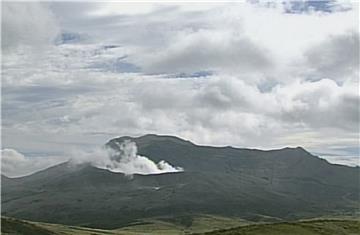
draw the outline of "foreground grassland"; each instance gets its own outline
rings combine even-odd
[[[271,235],[289,235],[287,234],[296,235],[355,235],[360,234],[360,221],[352,220],[312,220],[314,221],[292,222],[285,222],[273,224],[266,224],[252,225],[229,229],[225,230],[221,230],[205,233],[207,235],[258,235],[262,234]]]
[[[360,220],[321,219],[295,222],[286,222],[267,224],[248,224],[244,221],[236,219],[208,216],[201,216],[193,221],[192,225],[187,227],[175,221],[168,222],[157,220],[149,220],[123,228],[114,230],[105,230],[55,224],[42,223],[26,221],[10,218],[2,217],[1,222],[1,234],[33,235],[71,235],[75,234],[82,235],[164,235],[200,234],[207,235],[260,235],[264,234],[269,235],[331,235],[360,235]]]
[[[111,230],[95,229],[82,227],[61,225],[62,224],[56,224],[44,223],[20,220],[6,217],[2,217],[2,234],[24,234],[28,235],[30,234],[49,235],[47,234],[56,235],[71,235],[75,234],[84,235],[101,235],[105,234],[128,235],[135,235],[139,234],[146,235],[177,235],[199,233],[228,228],[241,226],[249,224],[248,222],[237,218],[231,218],[207,215],[201,215],[191,220],[187,217],[180,217],[175,219],[171,218],[167,219],[145,219],[126,227],[123,227],[119,229]]]

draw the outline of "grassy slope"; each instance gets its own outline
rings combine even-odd
[[[183,217],[178,217],[175,219],[171,218],[167,219],[161,218],[162,219],[144,220],[145,223],[140,225],[130,226],[124,227],[116,231],[128,232],[131,234],[151,234],[168,235],[187,234],[204,232],[227,228],[240,226],[249,224],[248,222],[237,218],[231,218],[215,216],[207,215],[202,215],[191,219],[185,216]],[[150,231],[157,231],[155,232],[148,232]]]
[[[272,235],[287,235],[289,234],[296,235],[355,235],[360,234],[360,220],[311,220],[313,221],[291,222],[286,222],[271,224],[263,224],[251,225],[230,229],[225,230],[221,230],[205,233],[203,234],[210,235],[259,235],[263,234]]]
[[[114,234],[118,233],[114,233],[103,230],[99,230],[68,226],[57,224],[52,224],[33,222],[15,219],[14,218],[2,217],[1,220],[1,234],[10,235],[52,235],[68,235],[72,234],[83,235],[95,235]]]
[[[74,234],[85,235],[101,235],[105,234],[128,235],[144,234],[169,235],[176,235],[205,232],[220,229],[245,225],[247,222],[243,220],[235,218],[229,218],[207,215],[203,215],[195,218],[190,221],[186,217],[174,219],[173,218],[149,219],[145,219],[133,224],[134,225],[112,230],[93,229],[82,227],[36,222],[27,221],[6,217],[2,217],[1,221],[2,227],[2,234],[17,234],[21,235],[23,234],[30,235],[28,234],[49,235],[70,235]]]
[[[26,222],[22,220],[1,217],[1,234],[31,234],[46,235],[50,235],[55,234],[51,231],[46,229],[39,226],[34,223],[30,222]]]
[[[31,234],[44,235],[68,235],[72,234],[83,235],[125,235],[148,234],[165,235],[190,234],[194,233],[210,235],[258,235],[262,234],[273,235],[328,235],[332,234],[341,235],[355,235],[360,234],[360,220],[321,219],[308,221],[294,222],[287,222],[268,224],[260,224],[246,225],[245,221],[235,219],[207,216],[201,216],[192,221],[191,226],[187,227],[175,221],[168,222],[159,220],[148,220],[136,225],[130,226],[115,230],[104,230],[54,224],[31,222],[10,218],[2,217],[2,234],[10,234],[27,235]],[[205,232],[211,230],[225,228],[234,227],[237,226],[242,226],[237,228],[219,230],[211,232]]]

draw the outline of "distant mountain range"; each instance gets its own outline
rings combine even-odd
[[[2,215],[28,220],[103,228],[116,228],[134,223],[138,220],[154,217],[169,220],[176,218],[185,218],[182,223],[190,223],[193,216],[204,214],[241,218],[252,221],[263,220],[275,221],[314,217],[328,215],[354,215],[359,212],[360,194],[359,178],[360,168],[331,164],[324,160],[312,155],[301,147],[267,151],[227,147],[200,146],[173,136],[146,135],[138,138],[122,137],[110,140],[106,145],[114,149],[119,148],[118,144],[129,139],[137,144],[139,154],[147,157],[155,162],[163,160],[173,165],[184,168],[184,172],[168,173],[153,175],[134,175],[130,177],[123,174],[97,168],[89,164],[74,165],[68,162],[57,165],[25,177],[15,178],[2,177]]]

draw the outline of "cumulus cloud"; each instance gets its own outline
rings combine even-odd
[[[330,78],[334,80],[342,82],[352,75],[358,76],[359,70],[359,33],[354,31],[338,35],[331,36],[320,43],[314,46],[307,51],[306,51],[305,55],[307,62],[307,68],[313,69],[313,72],[316,74],[315,79],[322,78]]]
[[[344,11],[287,14],[282,7],[264,7],[257,4],[217,4],[197,7],[161,4],[130,13],[131,9],[116,10],[123,6],[117,3],[102,4],[72,3],[57,3],[50,3],[50,8],[57,19],[62,31],[88,35],[89,41],[56,45],[41,51],[41,57],[33,58],[33,51],[22,48],[7,54],[2,59],[2,119],[3,146],[17,149],[22,152],[54,151],[61,152],[66,148],[80,146],[90,149],[95,145],[101,145],[114,136],[154,133],[180,136],[200,144],[231,145],[243,147],[278,148],[285,146],[301,146],[318,151],[333,145],[354,146],[358,144],[358,116],[359,105],[357,56],[358,40],[357,7]],[[200,71],[212,71],[204,76],[186,76]],[[11,30],[5,23],[3,30]]]
[[[326,79],[322,79],[315,82],[303,82],[298,81],[286,86],[278,86],[274,88],[274,93],[280,109],[279,113],[285,121],[302,123],[306,126],[314,128],[338,128],[343,129],[356,130],[358,126],[360,101],[358,90],[355,86],[348,85],[340,86],[334,80]]]
[[[51,45],[58,33],[59,29],[55,18],[51,11],[49,10],[47,5],[43,3],[29,2],[2,2],[2,49],[6,51],[10,50],[22,45],[33,47],[43,47],[47,45]]]
[[[20,143],[33,151],[37,151],[34,146],[46,140],[48,147],[60,151],[66,146],[78,144],[101,145],[113,136],[124,135],[137,135],[152,133],[178,135],[202,144],[221,144],[250,147],[270,148],[293,144],[297,147],[301,141],[306,146],[320,144],[319,136],[324,139],[330,133],[345,137],[352,146],[356,142],[356,138],[350,137],[357,126],[359,95],[353,82],[338,84],[330,79],[312,81],[299,79],[282,84],[276,84],[267,91],[261,91],[258,87],[241,76],[216,75],[199,78],[186,78],[178,79],[165,76],[151,76],[139,74],[123,74],[86,69],[92,62],[92,50],[98,51],[94,57],[99,58],[99,47],[85,47],[90,50],[85,53],[71,53],[71,50],[78,50],[78,46],[65,47],[73,57],[66,62],[68,70],[65,74],[60,66],[59,71],[51,70],[58,64],[66,66],[61,57],[53,57],[57,53],[50,53],[49,62],[54,64],[48,67],[25,66],[24,72],[31,70],[42,72],[32,76],[24,76],[12,68],[18,67],[16,61],[6,64],[3,95],[3,132],[8,137],[3,140],[6,145],[19,147]],[[303,139],[289,140],[289,136],[310,131],[319,133],[316,137],[308,137],[304,134]],[[25,58],[18,63],[27,63]],[[335,144],[339,140],[331,140]]]
[[[191,33],[179,35],[169,47],[157,53],[145,55],[138,63],[145,71],[156,73],[192,73],[200,71],[211,71],[252,72],[256,69],[258,71],[264,71],[272,65],[270,56],[268,51],[264,48],[255,44],[248,38],[243,35],[237,35],[240,33],[222,31],[206,30],[201,30]]]

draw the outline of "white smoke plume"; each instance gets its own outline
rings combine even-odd
[[[36,172],[57,164],[68,161],[73,164],[77,165],[78,164],[89,163],[97,168],[106,169],[115,172],[120,172],[127,175],[140,174],[144,175],[166,173],[183,171],[183,168],[179,167],[175,167],[163,160],[157,163],[144,156],[138,155],[136,143],[127,140],[118,145],[118,151],[109,147],[96,148],[91,151],[85,152],[81,150],[73,150],[69,155],[65,156],[30,157],[23,154],[13,149],[3,149],[0,151],[1,173],[9,177],[17,177],[29,175]]]
[[[91,152],[84,153],[78,152],[72,155],[74,156],[70,161],[76,164],[77,163],[90,163],[94,166],[100,168],[109,170],[113,172],[120,172],[127,175],[138,174],[146,175],[155,174],[177,172],[183,171],[183,168],[179,167],[175,167],[163,160],[157,163],[144,156],[138,155],[136,143],[126,139],[123,143],[118,143],[119,151],[112,148],[106,147],[99,149],[94,150]]]

